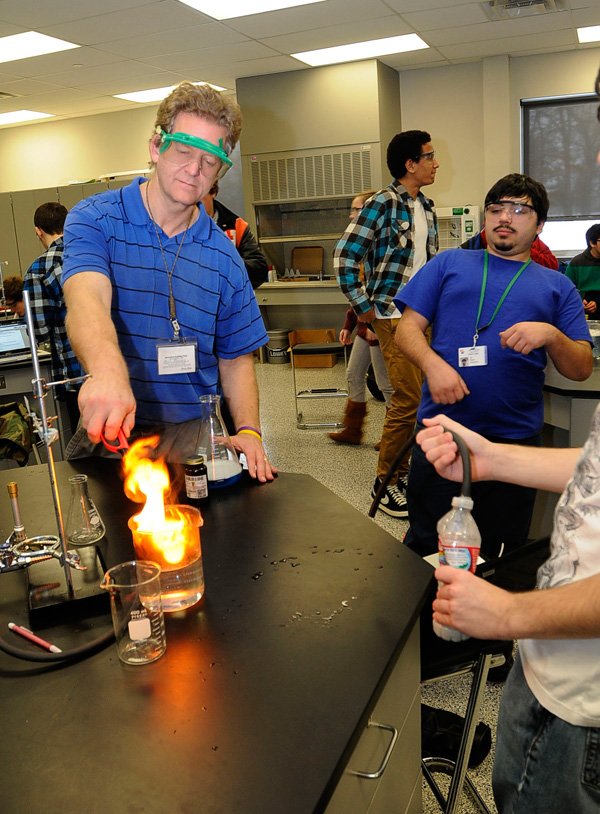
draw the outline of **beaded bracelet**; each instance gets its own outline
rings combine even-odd
[[[237,434],[248,434],[253,435],[262,441],[262,436],[261,432],[257,429],[253,427],[249,426],[243,426],[237,429]]]

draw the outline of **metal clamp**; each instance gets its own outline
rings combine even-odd
[[[376,728],[387,731],[391,733],[391,739],[382,760],[380,767],[374,772],[365,772],[349,770],[349,774],[369,780],[379,779],[383,775],[388,764],[399,735],[398,731],[394,726],[380,723],[370,720],[367,726]]]

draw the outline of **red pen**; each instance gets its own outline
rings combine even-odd
[[[62,653],[61,649],[39,637],[28,629],[18,625],[13,622],[8,622],[8,628],[16,634],[45,649],[52,653]]]

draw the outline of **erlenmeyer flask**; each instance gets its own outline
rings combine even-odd
[[[94,503],[89,495],[87,477],[84,473],[69,478],[70,490],[70,498],[65,533],[68,543],[75,546],[82,546],[94,544],[104,537],[105,531],[105,526]]]
[[[196,455],[203,455],[206,464],[208,484],[209,488],[218,488],[231,485],[241,478],[242,467],[225,426],[220,412],[220,396],[215,394],[208,394],[199,397],[201,412],[201,422],[197,442]]]

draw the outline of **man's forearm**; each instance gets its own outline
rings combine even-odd
[[[431,349],[424,331],[426,327],[422,328],[411,320],[403,317],[398,324],[396,331],[395,338],[396,343],[402,352],[410,362],[422,370],[427,376],[427,370],[431,365],[440,361],[440,357]]]
[[[581,453],[581,448],[541,448],[497,443],[490,446],[489,474],[486,479],[506,482],[556,493],[561,493],[572,476],[577,461]]]
[[[470,636],[486,639],[536,639],[593,638],[600,636],[600,573],[564,586],[519,593],[515,593],[499,588],[469,572],[444,565],[435,570],[435,576],[439,583],[437,595],[433,605],[434,619],[444,625],[456,628]]]
[[[559,639],[564,638],[590,638],[600,636],[600,573],[591,577],[559,587],[513,595],[506,622],[507,626],[506,633],[509,638]]]
[[[546,351],[557,369],[563,376],[575,381],[584,381],[591,375],[593,367],[593,358],[590,344],[586,341],[576,341],[569,338],[559,331],[554,341],[546,347]]]
[[[219,370],[223,394],[228,406],[236,428],[243,426],[259,428],[260,417],[259,412],[259,396],[254,367],[254,359],[251,353],[233,359],[219,359]]]
[[[85,370],[93,375],[107,374],[112,375],[122,374],[128,378],[127,368],[119,347],[115,328],[110,315],[109,307],[111,291],[110,283],[100,275],[90,272],[70,279],[65,284],[65,300],[67,307],[66,326],[71,346]]]

